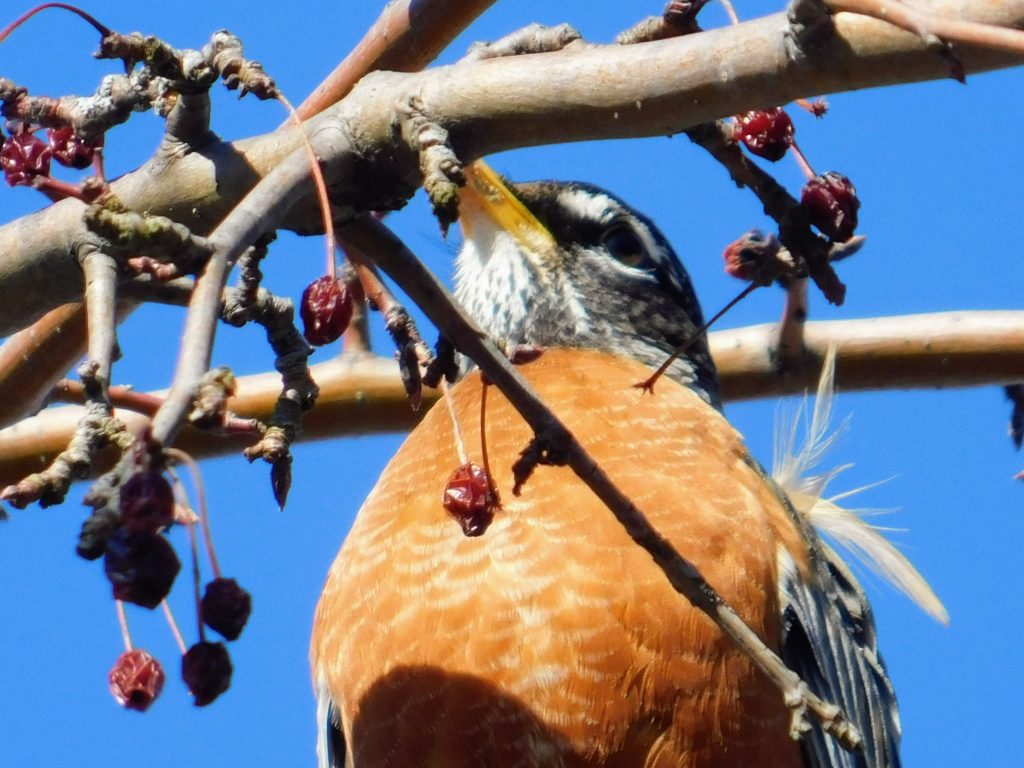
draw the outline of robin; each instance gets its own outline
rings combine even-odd
[[[457,261],[456,296],[498,344],[546,350],[520,370],[546,402],[658,529],[814,692],[844,709],[864,738],[862,751],[847,753],[816,725],[798,742],[791,739],[787,706],[779,692],[708,618],[675,592],[651,558],[634,544],[597,497],[566,467],[541,467],[515,496],[511,468],[533,435],[506,399],[470,371],[408,437],[367,498],[330,572],[316,612],[311,655],[320,724],[318,751],[322,768],[500,767],[789,768],[892,768],[899,765],[900,726],[893,689],[877,650],[873,619],[863,591],[837,556],[808,527],[781,490],[761,471],[721,412],[715,368],[704,337],[692,340],[704,321],[688,275],[656,225],[607,191],[583,183],[506,183],[481,163],[471,169],[460,206],[464,244]],[[472,529],[452,518],[442,500],[453,471],[468,459],[488,467],[489,515]],[[687,339],[691,342],[650,396],[634,388]]]

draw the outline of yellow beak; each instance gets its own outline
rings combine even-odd
[[[484,228],[488,224],[513,236],[524,254],[545,260],[554,256],[558,250],[556,241],[548,230],[512,192],[496,172],[482,160],[477,160],[465,168],[466,185],[460,192],[460,212],[459,221],[466,239],[473,239],[475,225]]]

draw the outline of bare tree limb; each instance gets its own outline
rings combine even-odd
[[[806,351],[819,362],[781,374],[770,352],[777,329],[774,323],[711,334],[711,351],[722,372],[722,399],[739,400],[792,394],[815,388],[821,363],[830,345],[837,348],[836,386],[840,390],[943,388],[1019,382],[1024,371],[1024,311],[941,312],[940,313],[807,323],[804,328]]]
[[[469,63],[412,74],[378,72],[363,79],[344,101],[314,119],[311,134],[328,124],[344,124],[354,140],[323,157],[333,169],[334,202],[360,210],[396,206],[420,183],[416,159],[394,134],[392,127],[398,105],[417,95],[439,125],[448,130],[455,151],[464,162],[495,151],[557,141],[665,135],[754,107],[784,103],[806,94],[838,91],[945,77],[945,68],[919,37],[870,18],[849,14],[835,16],[836,37],[808,55],[792,58],[785,14],[779,14],[733,27],[640,45],[599,47]],[[228,145],[217,143],[185,157],[151,162],[114,184],[115,193],[131,208],[173,217],[200,233],[226,214],[250,187],[295,148],[294,140],[281,132]],[[0,228],[0,333],[12,331],[58,304],[77,298],[81,291],[66,256],[83,234],[80,202],[65,201]],[[943,0],[929,6],[937,12],[1011,26],[1024,24],[1024,0]],[[959,54],[969,72],[1020,64],[1024,57],[966,46]],[[320,226],[315,208],[303,205],[280,222],[299,232],[316,232]]]
[[[921,389],[1010,384],[1024,379],[1024,312],[957,312],[808,323],[804,330],[808,356],[820,363],[831,344],[837,348],[836,384],[840,392],[886,388]],[[311,367],[311,372],[321,389],[317,405],[306,420],[303,441],[409,430],[423,415],[410,409],[396,362],[390,358],[355,352]],[[774,323],[709,334],[712,353],[719,367],[723,400],[732,401],[803,393],[817,385],[819,363],[781,374],[770,351],[778,327]],[[0,432],[0,485],[11,483],[47,465],[69,442],[83,410],[77,407],[57,407]],[[274,372],[238,378],[236,395],[227,404],[241,418],[270,419],[280,392],[280,376]],[[196,457],[242,452],[252,437],[225,437],[187,428],[175,444]],[[119,416],[133,430],[143,423],[140,416],[120,410]],[[429,404],[437,398],[436,390],[424,389],[424,401]]]

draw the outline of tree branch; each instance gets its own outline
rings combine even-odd
[[[817,386],[821,363],[830,346],[835,346],[837,356],[835,382],[840,391],[883,389],[941,388],[1004,384],[1024,380],[1024,311],[967,311],[807,323],[804,327],[806,351],[817,363],[780,373],[771,352],[778,327],[772,323],[710,334],[712,354],[720,368],[723,400],[741,400],[801,393]]]
[[[363,79],[344,101],[312,120],[311,133],[332,122],[351,129],[354,141],[323,158],[337,169],[333,181],[335,203],[361,210],[392,207],[404,201],[420,183],[417,159],[392,131],[397,107],[417,95],[434,121],[447,130],[456,153],[464,162],[499,150],[562,141],[666,135],[753,107],[784,103],[807,93],[835,92],[946,76],[945,68],[918,36],[866,17],[840,13],[835,19],[836,36],[814,52],[791,59],[786,16],[778,14],[753,22],[674,39],[630,46],[610,46],[466,63],[416,74],[376,73]],[[295,138],[278,133],[229,144],[216,143],[185,157],[151,162],[114,184],[115,193],[132,209],[172,215],[196,232],[206,231],[235,205],[246,191],[295,149]],[[56,305],[79,297],[81,289],[66,255],[84,233],[80,202],[64,201],[0,229],[0,334],[12,331]],[[1024,24],[1024,0],[944,0],[931,6],[937,12],[1011,26]],[[1024,57],[966,46],[959,54],[969,72],[1020,64]],[[300,232],[317,232],[320,226],[318,213],[310,205],[299,205],[280,224]]]
[[[719,368],[723,399],[734,401],[804,393],[816,385],[822,360],[830,345],[837,349],[836,387],[842,391],[899,388],[942,388],[1008,384],[1024,380],[1024,311],[956,312],[808,323],[805,327],[807,355],[819,363],[780,373],[770,351],[778,326],[769,324],[709,333],[712,354]],[[306,420],[302,441],[366,434],[408,431],[423,415],[411,409],[394,359],[355,352],[311,367],[311,373],[321,389],[317,404]],[[56,407],[0,432],[0,487],[43,468],[69,443],[82,412],[79,407]],[[275,372],[239,377],[236,395],[229,400],[228,408],[240,417],[268,421],[280,394],[280,377]],[[225,437],[187,428],[175,444],[196,457],[240,453],[251,441],[251,437]],[[121,410],[118,415],[133,431],[142,425],[142,416]],[[437,390],[424,389],[424,401],[429,404],[437,398]],[[100,458],[99,470],[109,467]]]
[[[426,65],[494,0],[398,0],[389,4],[359,44],[298,109],[300,116],[310,117],[339,100],[367,73],[379,69],[417,71]],[[35,413],[41,405],[42,397],[82,354],[85,341],[85,317],[81,303],[53,309],[52,315],[41,319],[16,341],[12,339],[0,346],[0,400],[11,408],[0,419],[0,427]],[[209,139],[208,114],[193,114],[187,134],[197,135],[199,120],[207,122],[204,138]],[[135,308],[129,303],[121,303],[118,322]],[[165,157],[176,153],[166,147],[160,150]],[[169,126],[167,133],[172,136],[179,134]]]

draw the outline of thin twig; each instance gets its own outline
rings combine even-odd
[[[326,259],[326,274],[332,277],[336,277],[335,245],[336,241],[330,202],[319,160],[306,132],[300,116],[292,105],[282,93],[278,93],[276,99],[288,110],[290,120],[300,136],[300,142],[308,158],[310,171],[322,217],[324,232]]]
[[[79,16],[97,30],[103,37],[111,32],[108,28],[88,13],[72,5],[59,2],[49,2],[36,6],[23,14],[0,30],[0,41],[4,40],[17,28],[31,17],[44,9],[57,8],[69,11]]]
[[[126,386],[113,386],[108,389],[108,396],[110,403],[115,409],[121,408],[146,416],[154,416],[164,401],[163,397],[153,394],[139,391]],[[213,434],[237,436],[246,435],[251,437],[260,436],[262,432],[260,422],[255,419],[238,417],[228,412]],[[50,393],[50,401],[74,404],[84,404],[86,400],[85,390],[81,382],[68,379],[63,379],[56,383]]]
[[[735,8],[731,0],[719,0],[720,4],[722,5],[729,20],[731,25],[736,25],[740,23],[740,20]]]
[[[202,616],[201,606],[200,573],[200,567],[197,536],[195,530],[195,523],[189,522],[185,524],[188,532],[191,554],[191,560],[193,583],[193,590],[194,602],[200,642],[205,642],[205,628]]]
[[[89,394],[103,402],[107,401],[106,391],[110,384],[112,364],[116,346],[116,286],[118,270],[115,260],[101,250],[91,248],[80,257],[85,279],[85,297],[88,326],[88,358],[96,366],[93,375],[100,391]]]
[[[759,283],[751,282],[722,308],[691,334],[687,340],[677,347],[649,378],[635,386],[653,394],[655,382],[672,366],[673,362],[686,352],[696,341],[703,337],[709,327],[758,287],[763,287]]]

